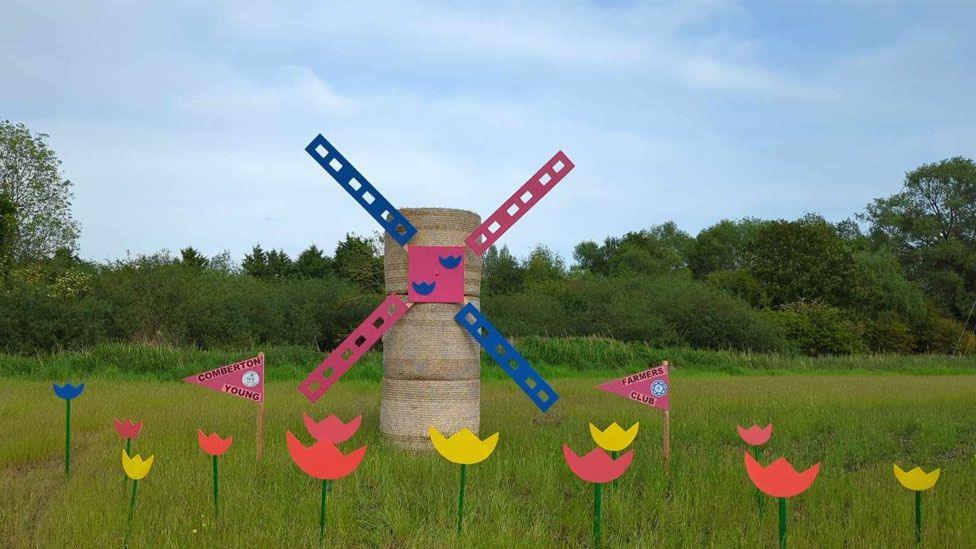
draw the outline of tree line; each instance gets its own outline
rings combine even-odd
[[[725,219],[693,236],[669,222],[598,241],[580,242],[569,261],[543,245],[519,259],[506,247],[490,249],[485,255],[482,308],[507,336],[602,336],[669,346],[815,354],[976,352],[973,311],[976,300],[976,164],[966,158],[952,158],[917,168],[906,175],[901,192],[874,201],[854,218],[835,224],[813,214],[795,220]],[[329,253],[313,244],[293,258],[286,251],[257,245],[237,263],[227,252],[209,258],[193,247],[101,263],[80,260],[76,254],[77,224],[70,216],[71,187],[43,136],[4,121],[0,139],[0,351],[26,353],[85,347],[105,341],[131,341],[210,348],[273,344],[300,344],[331,348],[364,318],[381,299],[383,288],[382,239],[349,234]],[[56,203],[40,207],[29,205],[42,198]]]

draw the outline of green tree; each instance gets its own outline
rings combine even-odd
[[[5,280],[9,274],[9,270],[12,257],[13,241],[15,233],[16,223],[15,215],[16,211],[16,206],[6,193],[0,193],[0,280]]]
[[[517,260],[505,245],[500,249],[492,245],[485,255],[483,266],[483,279],[484,293],[491,296],[509,294],[521,291],[524,286],[524,271]]]
[[[364,291],[371,292],[382,292],[384,279],[383,263],[377,238],[366,238],[350,233],[337,245],[334,256],[335,269],[338,276],[354,283]]]
[[[311,245],[298,256],[294,267],[296,276],[303,278],[321,279],[334,275],[334,267],[332,259],[325,255],[323,251],[313,244]]]
[[[739,221],[722,220],[718,223],[699,232],[688,248],[687,262],[694,275],[700,278],[717,271],[735,271],[745,266],[746,254],[755,233],[764,222],[754,218],[746,218]]]
[[[575,268],[580,271],[606,276],[609,275],[609,259],[617,242],[615,239],[607,238],[602,246],[593,241],[584,241],[576,245],[574,249],[573,256],[577,264]]]
[[[33,133],[25,126],[4,120],[0,122],[0,193],[6,194],[16,207],[13,216],[15,227],[10,245],[13,258],[18,261],[49,257],[59,248],[75,249],[79,231],[78,223],[71,216],[72,182],[64,178],[61,172],[61,163],[52,149],[46,144],[47,134]]]
[[[852,299],[852,282],[855,272],[853,256],[845,241],[837,235],[835,228],[818,215],[808,215],[796,221],[772,221],[761,226],[756,232],[747,253],[747,263],[749,271],[762,286],[763,295],[767,296],[774,307],[799,302],[816,302],[841,307],[850,306]]]
[[[888,246],[897,254],[909,277],[917,281],[936,302],[942,310],[958,319],[963,319],[976,299],[976,164],[971,159],[956,157],[922,166],[906,174],[901,192],[886,198],[877,199],[869,205],[861,218],[870,223],[871,237],[880,245]]]
[[[541,245],[537,245],[530,253],[523,265],[524,277],[525,281],[529,284],[536,284],[553,280],[559,280],[565,277],[566,273],[566,269],[565,262],[561,256],[546,246]]]
[[[584,241],[574,248],[574,257],[578,263],[578,269],[600,275],[613,275],[624,276],[637,274],[655,276],[684,269],[686,265],[685,258],[692,240],[688,234],[678,228],[674,222],[670,221],[664,224],[655,226],[648,230],[627,233],[622,237],[608,237],[601,246],[591,241]]]
[[[278,280],[282,280],[291,277],[294,271],[294,263],[284,250],[272,249],[267,254],[267,277]]]
[[[610,273],[614,275],[627,275],[634,274],[656,276],[681,270],[686,267],[685,257],[692,241],[691,236],[679,229],[672,220],[666,223],[655,226],[648,230],[626,233],[619,241],[609,259]]]
[[[268,259],[267,255],[260,244],[255,244],[252,248],[251,254],[246,254],[241,264],[244,273],[252,277],[259,278],[266,278],[268,275]]]
[[[181,249],[181,258],[179,262],[182,265],[189,268],[202,269],[207,268],[209,265],[208,259],[196,249],[191,246]]]

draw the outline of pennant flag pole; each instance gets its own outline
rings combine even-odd
[[[668,486],[666,494],[670,495],[670,462],[671,456],[670,433],[670,387],[669,374],[670,366],[668,361],[663,361],[660,365],[601,384],[597,388],[654,408],[660,408],[663,412],[662,435],[662,458],[664,470]]]
[[[264,436],[265,405],[263,399],[258,405],[257,413],[256,448],[256,459],[259,463],[263,458]]]
[[[263,454],[264,439],[265,365],[265,359],[263,351],[255,357],[185,377],[184,381],[216,391],[256,402],[258,406],[256,421],[256,460],[261,461]]]

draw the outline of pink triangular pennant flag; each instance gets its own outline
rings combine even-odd
[[[665,360],[661,365],[650,368],[646,370],[604,383],[598,386],[599,389],[616,394],[634,401],[642,403],[648,406],[668,410],[670,386],[668,376],[668,364]]]
[[[214,390],[257,402],[264,402],[264,356],[262,352],[258,356],[186,377],[184,381]]]

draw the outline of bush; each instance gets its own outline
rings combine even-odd
[[[706,284],[711,287],[723,290],[745,301],[754,307],[768,306],[768,299],[765,295],[759,281],[746,270],[740,269],[738,270],[722,270],[709,273],[705,278]]]
[[[834,307],[805,303],[796,303],[772,313],[790,341],[800,352],[810,355],[841,355],[858,353],[866,350],[861,338],[861,329],[859,325],[846,317],[843,311]]]
[[[104,303],[90,297],[63,297],[51,292],[51,287],[15,282],[0,290],[0,349],[8,353],[34,354],[48,351],[83,347],[96,344],[106,339],[105,324],[110,312]]]
[[[917,335],[916,352],[947,354],[976,354],[976,334],[968,330],[960,323],[950,319],[939,317],[934,311],[925,321],[914,328]]]
[[[657,347],[686,345],[700,348],[769,351],[783,349],[786,344],[776,325],[762,312],[753,310],[743,301],[685,276],[665,276],[661,278],[580,276],[563,281],[554,281],[532,287],[525,291],[504,296],[484,296],[485,313],[505,335],[563,335],[611,337],[618,340],[647,342]]]
[[[84,292],[59,295],[57,285],[39,281],[16,281],[0,293],[0,347],[7,352],[26,353],[66,349],[80,349],[105,341],[147,343],[153,345],[190,346],[202,349],[244,347],[268,344],[297,344],[313,348],[318,344],[330,349],[365,318],[382,299],[381,295],[364,294],[351,283],[332,278],[268,281],[242,275],[193,268],[150,258],[101,270]]]
[[[909,326],[900,320],[896,314],[887,313],[867,323],[865,336],[867,344],[873,352],[909,354],[915,350],[916,341]]]

